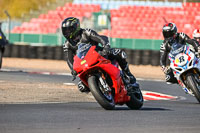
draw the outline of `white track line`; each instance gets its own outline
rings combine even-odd
[[[160,82],[164,82],[166,81],[161,79],[157,79],[145,78],[136,78],[136,80],[145,81],[153,81]]]
[[[63,83],[64,85],[71,86],[75,86],[77,84],[71,83]]]

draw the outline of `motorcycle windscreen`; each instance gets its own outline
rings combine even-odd
[[[79,57],[80,59],[84,59],[84,58],[88,52],[91,47],[91,44],[88,44],[82,43],[78,46],[77,55],[76,53],[77,57]]]
[[[185,47],[185,45],[178,43],[173,43],[171,47],[170,54],[173,58],[174,57],[180,53],[184,53]]]

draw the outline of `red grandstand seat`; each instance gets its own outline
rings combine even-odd
[[[40,13],[39,18],[44,19],[46,18],[46,14],[41,14]]]
[[[14,27],[14,29],[10,32],[15,33],[22,33],[21,27],[18,26]]]
[[[200,5],[199,3],[195,2],[187,2],[182,4],[184,5],[182,6],[189,7],[199,7]]]

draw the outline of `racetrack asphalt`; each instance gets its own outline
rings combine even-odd
[[[87,101],[83,99],[78,102],[75,101],[55,103],[31,103],[27,104],[22,103],[14,104],[0,104],[0,132],[5,133],[42,133],[46,132],[51,133],[79,133],[77,132],[86,133],[104,133],[108,132],[113,133],[134,133],[132,132],[146,133],[199,133],[200,129],[200,108],[199,104],[194,97],[185,94],[178,85],[168,85],[162,81],[142,80],[144,79],[138,81],[143,91],[151,91],[178,97],[177,99],[171,100],[149,100],[144,102],[144,105],[141,110],[130,110],[125,106],[117,106],[115,110],[107,111],[102,108],[94,101]],[[25,80],[28,83],[48,83],[51,85],[52,82],[59,84],[63,84],[65,82],[71,82],[71,76],[67,75],[47,75],[18,72],[0,72],[0,81],[5,81],[0,83],[1,84],[7,81],[20,82]],[[5,93],[2,89],[0,93]],[[73,83],[77,84],[77,80]]]

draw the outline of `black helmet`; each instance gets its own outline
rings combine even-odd
[[[64,35],[67,39],[69,39],[73,38],[76,33],[80,30],[80,23],[79,19],[78,19],[74,17],[69,17],[65,19],[64,18],[64,22],[63,20],[61,27],[63,36]]]
[[[177,30],[177,28],[175,24],[173,23],[168,23],[164,25],[162,31],[163,35],[165,39],[173,37],[175,34],[176,36]]]

